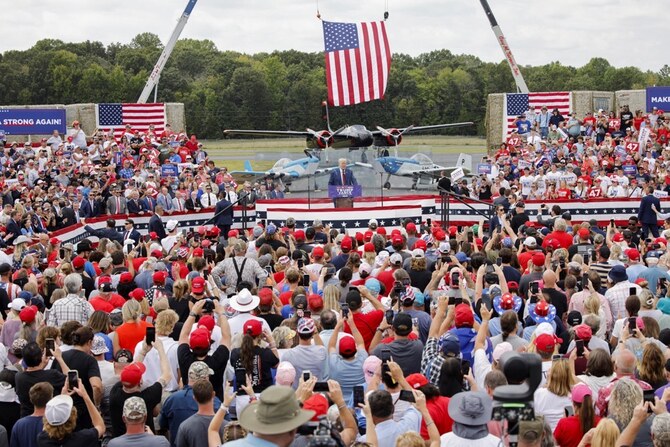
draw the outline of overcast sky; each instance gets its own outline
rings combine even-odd
[[[594,56],[605,57],[614,67],[631,66],[657,71],[666,63],[667,47],[662,43],[666,28],[661,24],[666,12],[665,2],[651,3],[638,0],[540,0],[488,0],[519,65],[540,65],[555,61],[574,66],[582,66]],[[85,40],[128,43],[137,33],[149,31],[157,34],[165,44],[187,2],[182,0],[19,0],[4,8],[14,26],[3,34],[0,51],[29,49],[38,39],[50,38],[77,43]],[[322,0],[319,4],[323,20],[347,22],[381,20],[388,1],[390,17],[387,23],[387,31],[392,51],[415,55],[438,49],[447,49],[457,54],[472,54],[485,61],[499,62],[504,58],[478,0]],[[312,52],[323,51],[322,27],[316,16],[316,0],[199,0],[181,37],[212,40],[219,49],[251,53],[293,49]]]

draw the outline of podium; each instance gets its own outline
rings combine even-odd
[[[335,185],[330,185],[328,188],[328,196],[333,200],[335,208],[353,208],[354,198],[362,196],[362,189],[360,185],[345,185],[341,186]]]

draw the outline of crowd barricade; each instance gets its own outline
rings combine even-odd
[[[282,227],[289,216],[296,220],[296,227],[301,228],[312,225],[315,220],[321,220],[324,225],[351,233],[365,230],[370,219],[377,219],[378,225],[391,229],[400,227],[404,219],[410,219],[419,225],[429,219],[440,224],[440,213],[441,197],[437,195],[406,195],[405,196],[369,197],[356,199],[352,209],[334,209],[331,199],[309,199],[304,198],[290,199],[259,200],[254,207],[245,210],[241,207],[234,207],[234,229],[252,228],[258,223],[273,223]],[[525,201],[527,214],[535,221],[543,203],[547,204],[547,214],[552,204],[560,205],[562,212],[570,212],[573,224],[595,219],[599,226],[607,226],[612,218],[617,224],[625,227],[629,216],[637,216],[640,200],[636,199],[593,199],[585,200]],[[481,203],[451,199],[449,206],[449,224],[461,226],[479,223],[483,217],[475,209],[488,215],[490,207]],[[212,222],[213,209],[163,215],[163,222],[176,219],[179,223],[179,229],[189,229]],[[146,233],[150,216],[104,215],[86,220],[86,224],[96,229],[105,228],[107,218],[116,218],[118,231],[122,231],[125,218],[133,218],[136,228],[142,233]],[[76,243],[87,236],[82,223],[50,233],[64,242]],[[664,211],[670,211],[670,199],[663,198],[661,202]]]

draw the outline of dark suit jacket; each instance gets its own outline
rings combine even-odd
[[[216,203],[214,212],[216,217],[214,223],[218,226],[231,226],[233,223],[233,215],[234,211],[233,208],[228,200],[223,199]]]
[[[87,199],[83,199],[80,205],[79,213],[80,217],[88,218],[95,217],[100,214],[100,209],[99,204],[95,201],[93,201],[93,206],[91,206],[91,202]]]
[[[329,180],[328,185],[343,186],[341,176],[341,172],[340,167],[331,171]],[[356,179],[354,178],[353,173],[349,168],[346,168],[344,172],[345,176],[345,181],[344,185],[357,185]]]
[[[132,200],[128,200],[127,205],[127,209],[129,214],[137,214],[143,211],[146,211],[141,201],[139,200],[136,202]]]
[[[141,202],[145,210],[151,211],[153,212],[157,203],[155,199],[152,197],[145,197],[139,201]]]
[[[18,223],[13,220],[14,219],[9,219],[7,222],[6,229],[6,233],[8,234],[12,233],[12,237],[6,241],[9,246],[13,243],[14,239],[20,235],[21,235],[21,229]]]
[[[88,233],[99,238],[107,238],[113,241],[117,241],[123,244],[123,234],[119,232],[114,229],[108,228],[98,229],[94,229],[87,224],[84,228]]]
[[[129,232],[124,231],[120,233],[123,241],[127,240],[128,239],[132,239],[135,241],[135,245],[136,244],[140,242],[141,236],[139,232],[137,230],[133,229],[128,235],[127,233]]]
[[[76,218],[74,210],[71,206],[69,206],[61,209],[61,223],[62,227],[65,227],[76,224]]]
[[[160,240],[166,237],[166,233],[161,217],[155,214],[150,218],[148,229],[149,232],[155,232],[158,236]]]
[[[658,225],[658,217],[652,208],[653,204],[659,212],[661,208],[660,200],[656,197],[652,195],[646,195],[641,199],[638,217],[641,223],[651,225]]]
[[[202,206],[198,198],[194,200],[190,198],[185,200],[185,208],[188,210],[193,210],[196,208],[201,208]]]

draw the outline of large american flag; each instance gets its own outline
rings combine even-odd
[[[535,106],[536,113],[540,112],[542,107],[546,106],[550,115],[554,108],[557,108],[564,117],[571,111],[571,97],[570,92],[538,92],[534,93],[509,93],[505,95],[505,113],[503,119],[503,140],[506,140],[508,135],[516,128],[512,123],[519,115],[523,114],[528,110],[530,106]]]
[[[158,135],[163,132],[165,124],[165,103],[148,103],[144,104],[134,103],[103,103],[96,106],[97,127],[107,132],[113,131],[116,138],[120,138],[124,134],[126,124],[130,124],[133,130],[137,129],[141,132],[146,132],[152,123],[155,127],[155,131]]]
[[[325,49],[325,60],[328,91],[328,103],[333,106],[344,106],[383,98],[387,83],[391,60],[391,54],[384,22],[343,23],[329,22],[324,21],[323,26]]]

